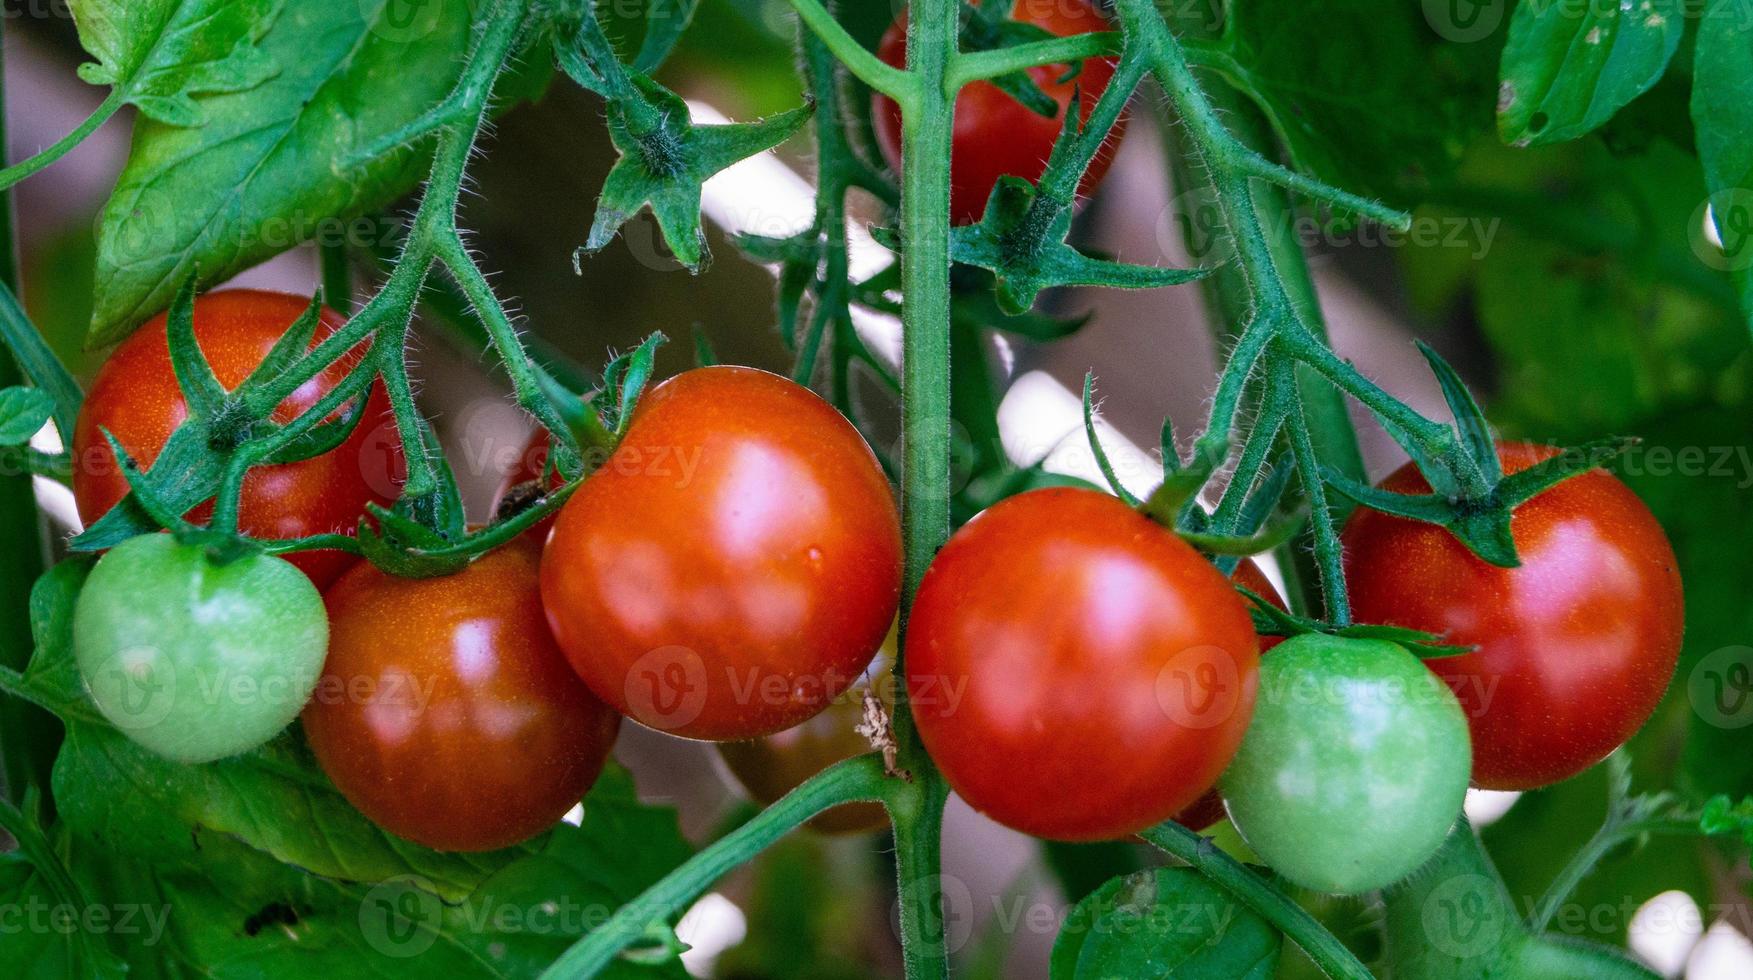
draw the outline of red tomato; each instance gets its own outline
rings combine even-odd
[[[314,697],[303,713],[304,730],[322,768],[349,801],[375,823],[404,838],[439,850],[480,851],[513,845],[555,824],[593,785],[615,740],[620,719],[578,680],[553,640],[542,613],[538,584],[540,545],[523,537],[445,578],[399,579],[359,562],[324,597],[332,624],[328,657]]]
[[[956,101],[953,137],[951,211],[954,224],[977,223],[999,178],[1007,174],[1038,181],[1061,129],[1073,92],[1081,92],[1081,112],[1085,121],[1113,76],[1116,58],[1086,59],[1078,76],[1065,81],[1071,67],[1063,63],[1030,69],[1030,75],[1043,92],[1058,102],[1059,110],[1051,120],[1033,112],[990,83],[979,82],[963,87]],[[1086,0],[1018,0],[1011,17],[1061,36],[1113,30],[1112,25]],[[901,169],[902,125],[900,105],[881,94],[874,96],[872,121],[880,148],[891,167]],[[1089,195],[1109,169],[1126,124],[1123,115],[1099,150],[1080,183],[1079,194]],[[877,55],[892,66],[906,67],[906,15],[905,10],[882,37]]]
[[[244,478],[239,527],[248,535],[264,538],[296,538],[322,533],[352,533],[368,501],[389,504],[397,494],[406,471],[390,405],[380,385],[374,385],[365,407],[366,414],[346,442],[324,455],[293,463],[255,468]],[[99,427],[107,428],[142,466],[149,467],[188,412],[170,361],[166,314],[150,320],[115,349],[98,372],[77,419],[73,442],[73,487],[81,519],[92,524],[128,494],[127,482]],[[306,297],[253,290],[228,290],[200,296],[193,307],[196,340],[221,385],[229,390],[242,383],[310,304]],[[289,396],[272,414],[276,422],[290,422],[339,384],[363,355],[363,350],[345,357]],[[286,556],[323,589],[356,560],[339,551],[313,551]],[[340,314],[324,309],[312,345],[342,325]],[[213,511],[210,502],[190,511],[190,520],[205,521]]]
[[[553,631],[578,672],[600,697],[647,726],[685,737],[715,740],[749,739],[786,729],[818,713],[859,676],[883,641],[898,605],[901,563],[898,517],[888,483],[865,441],[842,415],[807,389],[779,376],[748,368],[714,367],[687,371],[646,394],[618,448],[562,508],[544,554],[541,591]]]
[[[542,478],[551,446],[551,438],[546,430],[538,428],[525,442],[512,469],[507,472],[495,496],[495,511],[499,509],[514,492],[520,492],[522,488],[535,484]],[[545,541],[555,519],[551,516],[535,524],[528,532],[538,541]],[[546,489],[551,490],[562,486],[565,480],[556,472],[550,477]]]
[[[1010,497],[976,517],[951,539],[928,570],[914,605],[904,644],[907,689],[920,734],[950,784],[970,805],[1007,826],[1038,837],[1073,841],[1117,838],[1140,831],[1183,810],[1214,784],[1243,739],[1252,712],[1258,673],[1257,638],[1243,600],[1217,570],[1181,539],[1115,498],[1090,490],[1054,487]]]
[[[1474,784],[1487,789],[1526,790],[1561,781],[1596,764],[1635,733],[1653,712],[1674,672],[1683,634],[1682,588],[1676,560],[1665,534],[1648,509],[1625,485],[1605,471],[1594,470],[1566,481],[1517,508],[1511,525],[1523,565],[1503,570],[1479,559],[1438,526],[1359,509],[1344,531],[1347,577],[1355,614],[1361,621],[1388,623],[1444,635],[1451,643],[1478,647],[1468,655],[1429,661],[1429,666],[1451,686],[1468,714],[1473,742]],[[1499,446],[1505,472],[1514,473],[1559,452],[1551,447],[1508,443]],[[1399,493],[1430,492],[1416,468],[1408,464],[1381,484]]]
[[[1216,824],[1226,816],[1223,798],[1214,786],[1173,818],[1190,829],[1202,830]],[[1230,577],[1234,583],[1245,587],[1280,609],[1289,610],[1284,601],[1254,559],[1248,558],[1242,560]],[[1277,636],[1259,636],[1260,651],[1264,653],[1283,642],[1285,638]],[[1246,599],[1243,604],[1250,605]]]

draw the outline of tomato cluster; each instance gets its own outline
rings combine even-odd
[[[330,553],[299,565],[257,553],[226,559],[182,533],[133,538],[99,560],[74,613],[75,653],[96,707],[144,747],[181,762],[206,762],[257,747],[298,716],[317,760],[343,795],[386,831],[441,850],[508,847],[549,827],[584,796],[607,760],[623,717],[682,737],[710,740],[751,796],[769,803],[830,763],[866,751],[864,681],[895,620],[901,592],[901,527],[889,483],[857,428],[805,387],[753,368],[713,367],[681,373],[640,398],[614,451],[579,483],[555,520],[441,578],[400,579],[361,561],[334,579]],[[1532,789],[1598,763],[1648,719],[1673,672],[1682,632],[1681,588],[1668,542],[1646,508],[1616,478],[1597,470],[1569,479],[1520,506],[1512,520],[1521,566],[1491,567],[1438,527],[1361,510],[1344,530],[1348,582],[1360,619],[1431,632],[1471,651],[1422,663],[1396,643],[1320,633],[1260,638],[1238,584],[1282,609],[1283,601],[1252,560],[1227,577],[1178,535],[1116,498],[1087,488],[1044,488],[1002,500],[960,528],[928,567],[906,625],[902,681],[919,737],[953,790],[995,821],[1037,837],[1075,841],[1124,838],[1170,818],[1202,826],[1227,816],[1262,859],[1300,886],[1347,894],[1385,887],[1415,870],[1448,834],[1468,785]],[[394,488],[390,462],[378,487],[357,434],[330,452],[245,482],[245,530],[278,537],[342,529]],[[75,440],[101,460],[100,429],[149,461],[185,414],[160,317],[106,363]],[[234,291],[197,302],[195,334],[222,385],[237,385],[304,306],[292,298]],[[76,477],[85,514],[94,518],[126,491],[95,468]],[[882,808],[868,803],[822,816],[819,829],[854,832],[883,826]],[[546,434],[537,435],[506,487],[545,479]],[[1556,449],[1507,443],[1500,452],[1510,474],[1550,457]],[[292,413],[340,380],[324,373],[281,407]],[[1422,493],[1428,486],[1410,466],[1382,483],[1391,492]]]

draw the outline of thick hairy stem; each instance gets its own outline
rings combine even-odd
[[[902,413],[903,417],[902,510],[905,556],[902,614],[903,636],[912,600],[929,564],[948,537],[951,525],[950,240],[950,163],[955,91],[947,84],[957,56],[958,0],[917,0],[909,10],[909,69],[916,95],[912,105],[903,102],[903,180],[901,202],[903,317]],[[913,789],[892,809],[896,830],[903,949],[910,979],[917,980],[948,975],[940,891],[940,816],[946,790],[915,729],[902,683],[897,685],[895,730],[899,743],[899,765],[909,773]],[[904,678],[904,648],[895,667],[897,679]]]
[[[1260,876],[1217,848],[1208,840],[1176,823],[1167,822],[1139,834],[1144,840],[1185,862],[1228,891],[1249,908],[1296,943],[1323,972],[1336,980],[1373,980],[1373,975],[1346,947],[1307,912]]]
[[[704,849],[637,898],[617,910],[615,915],[571,947],[539,976],[544,980],[568,980],[596,976],[611,964],[617,955],[688,905],[725,873],[743,864],[815,815],[842,803],[880,800],[887,783],[879,756],[867,755],[838,764],[820,773],[734,831]]]

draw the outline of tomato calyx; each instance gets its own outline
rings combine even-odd
[[[1321,474],[1332,489],[1358,504],[1381,512],[1443,527],[1482,560],[1499,567],[1514,568],[1521,566],[1510,524],[1515,508],[1570,478],[1595,469],[1639,444],[1635,437],[1607,437],[1562,450],[1528,468],[1505,476],[1499,458],[1499,447],[1481,408],[1455,370],[1427,344],[1417,344],[1432,370],[1455,417],[1450,443],[1436,451],[1413,440],[1400,440],[1432,491],[1424,494],[1396,493],[1369,486],[1326,466]]]
[[[1389,625],[1371,624],[1354,624],[1340,626],[1321,620],[1291,613],[1250,588],[1239,584],[1234,587],[1249,601],[1257,632],[1263,637],[1274,636],[1288,638],[1306,635],[1322,635],[1350,639],[1384,640],[1405,648],[1422,660],[1429,660],[1460,656],[1474,651],[1475,647],[1448,644],[1438,635],[1423,631]]]

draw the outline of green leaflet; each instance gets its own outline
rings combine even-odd
[[[326,980],[412,976],[508,978],[533,976],[574,940],[687,856],[671,813],[638,805],[625,772],[611,769],[586,801],[590,814],[581,827],[563,826],[542,844],[452,899],[441,900],[418,874],[361,882],[333,880],[281,863],[232,838],[212,837],[192,860],[170,867],[115,853],[102,842],[60,829],[84,894],[110,916],[109,945],[127,962],[130,977],[322,977]],[[674,959],[648,967],[620,961],[607,976],[684,977]],[[24,948],[15,953],[34,956],[42,976],[68,976],[58,951]],[[10,943],[0,945],[0,967],[9,965]],[[6,885],[8,869],[0,864],[0,889]]]
[[[1731,274],[1739,292],[1744,319],[1753,329],[1753,35],[1745,24],[1746,11],[1738,4],[1718,0],[1710,5],[1699,25],[1695,52],[1691,110],[1699,156],[1703,165],[1710,196],[1711,213],[1721,241],[1721,251],[1700,251],[1707,263]]]
[[[113,86],[122,100],[136,105],[144,115],[170,126],[199,126],[206,120],[204,110],[191,96],[197,94],[247,91],[279,73],[282,62],[256,45],[280,13],[284,0],[69,0],[83,47],[98,61],[81,65],[77,74],[88,83]]]
[[[1155,868],[1111,880],[1076,904],[1054,944],[1050,965],[1052,980],[1115,980],[1128,977],[1174,977],[1181,980],[1266,980],[1275,974],[1282,937],[1234,897],[1189,868]]]
[[[260,56],[280,65],[278,73],[251,88],[204,95],[199,103],[201,126],[171,125],[149,114],[137,121],[131,154],[103,214],[96,271],[96,296],[87,344],[100,346],[123,338],[138,322],[166,307],[178,284],[195,271],[203,288],[322,232],[335,233],[341,220],[386,204],[414,184],[421,174],[422,154],[404,146],[371,158],[353,159],[379,139],[416,119],[446,94],[457,76],[472,31],[467,0],[432,0],[409,17],[405,6],[383,1],[290,4],[255,45]],[[82,34],[106,64],[126,65],[119,39],[137,37],[139,13],[82,21]],[[258,23],[227,14],[187,26],[186,49],[217,50],[246,36]]]
[[[1528,0],[1517,5],[1503,54],[1497,121],[1500,137],[1507,143],[1519,146],[1571,140],[1595,129],[1660,78],[1680,43],[1685,27],[1678,0],[1642,0],[1635,4],[1571,2],[1567,0]]]
[[[54,400],[42,389],[16,386],[0,389],[0,445],[19,445],[27,442],[51,416],[55,407]]]
[[[1477,62],[1492,49],[1491,43],[1445,44],[1417,5],[1389,0],[1331,0],[1323,3],[1263,2],[1229,5],[1223,38],[1213,46],[1188,46],[1193,61],[1216,69],[1261,108],[1284,143],[1295,168],[1335,186],[1399,203],[1417,199],[1420,191],[1447,178],[1464,144],[1487,125],[1491,97],[1486,65]]]

